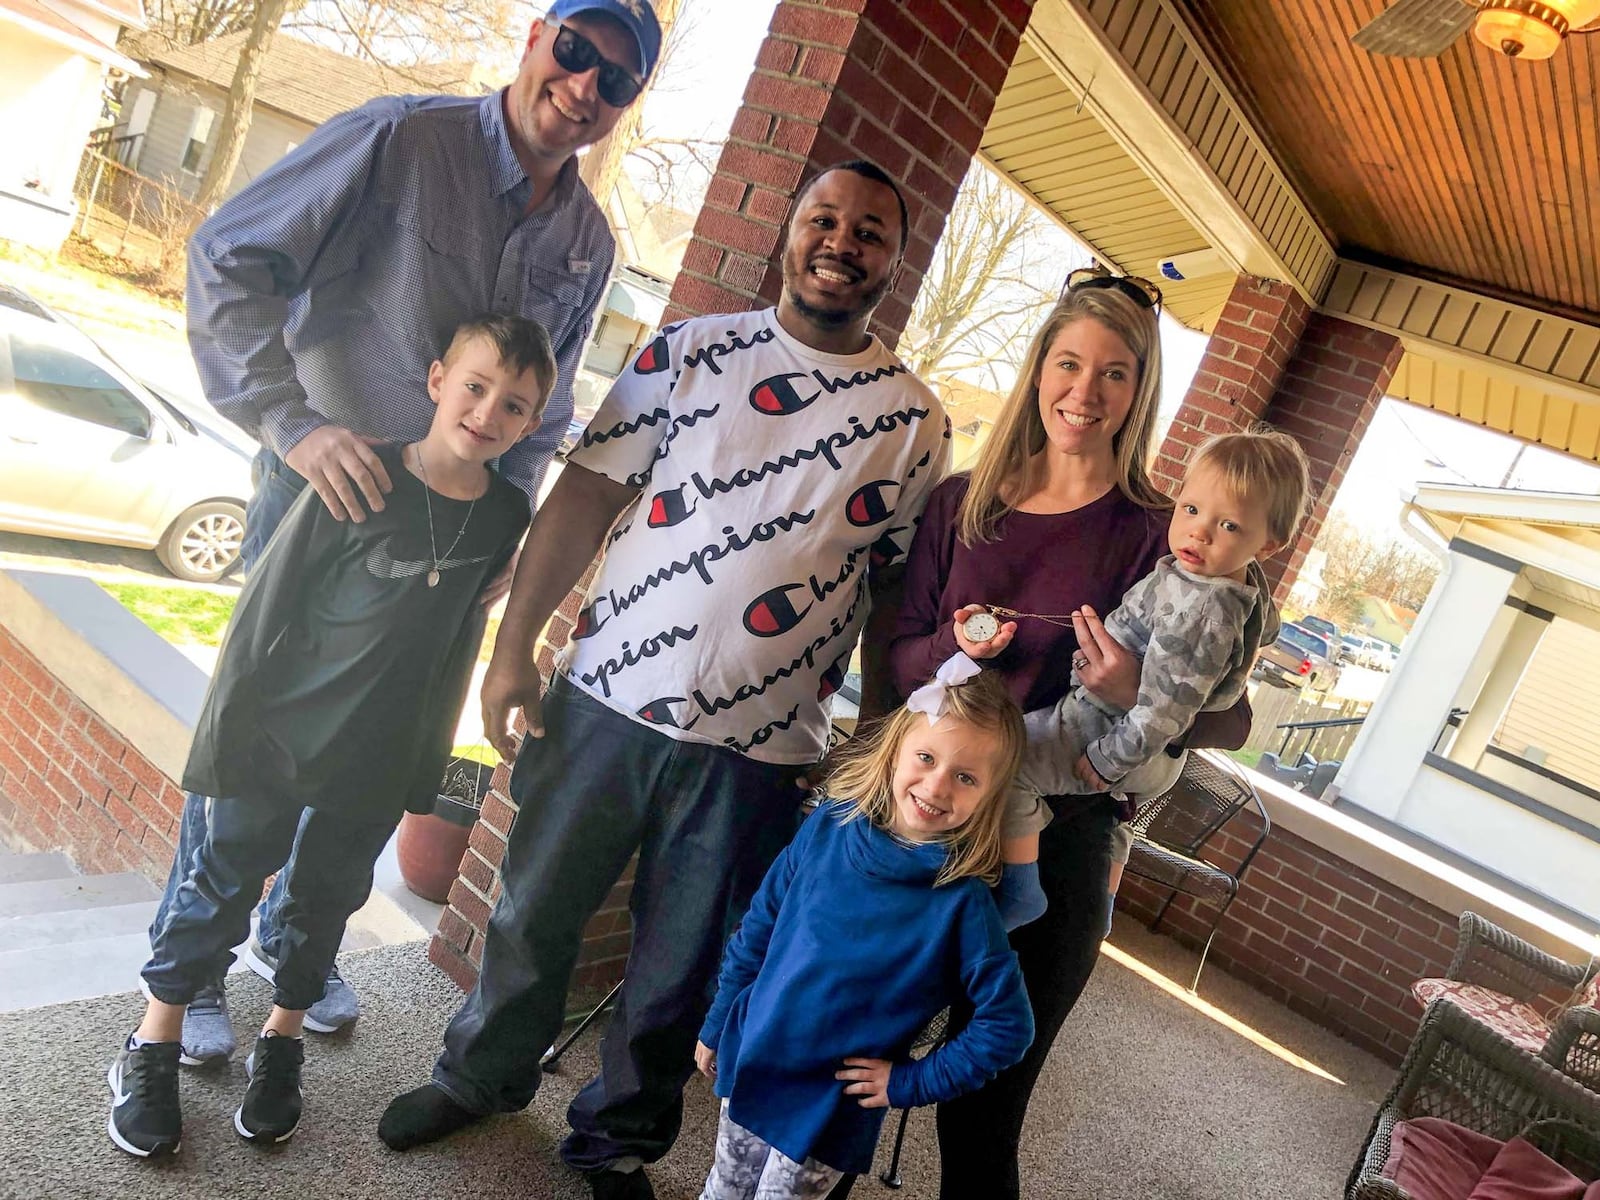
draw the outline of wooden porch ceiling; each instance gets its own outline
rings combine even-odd
[[[1104,262],[1123,273],[1155,278],[1157,260],[1166,256],[1206,249],[1208,244],[1150,176],[1124,149],[1029,42],[1022,42],[980,143],[980,153],[988,163],[1043,207]],[[1166,309],[1190,328],[1211,329],[1234,283],[1231,274],[1220,274],[1181,283],[1160,280]]]
[[[1175,6],[1222,74],[1341,255],[1516,300],[1529,306],[1589,322],[1600,321],[1600,113],[1600,36],[1570,36],[1548,61],[1514,60],[1488,50],[1467,35],[1434,59],[1402,59],[1367,54],[1348,38],[1385,7],[1388,0],[1175,0]]]
[[[1397,333],[1407,349],[1391,395],[1593,461],[1600,457],[1600,36],[1570,36],[1549,62],[1508,61],[1467,37],[1433,60],[1379,59],[1349,44],[1349,35],[1385,7],[1380,0],[1040,0],[981,143],[981,154],[1105,261],[1124,272],[1154,275],[1158,259],[1211,246],[1248,272],[1291,280],[1328,312]],[[1234,280],[1230,272],[1165,286],[1169,312],[1192,329],[1211,329]],[[1258,241],[1240,240],[1235,217],[1248,222]]]

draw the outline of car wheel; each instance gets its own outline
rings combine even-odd
[[[157,556],[169,572],[180,579],[196,582],[214,582],[228,573],[238,562],[244,531],[245,510],[241,504],[225,501],[213,501],[193,506],[176,519],[156,549]]]

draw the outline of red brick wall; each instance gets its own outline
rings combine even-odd
[[[184,796],[176,784],[128,744],[124,738],[80,702],[8,632],[0,628],[0,833],[8,843],[34,849],[65,851],[78,867],[92,873],[139,872],[158,883],[165,881],[172,861]]]
[[[1286,597],[1402,355],[1401,343],[1392,335],[1318,313],[1289,284],[1241,276],[1230,295],[1189,390],[1158,453],[1152,474],[1160,487],[1175,495],[1186,463],[1196,448],[1213,435],[1239,431],[1262,419],[1297,438],[1310,460],[1312,506],[1293,546],[1263,564],[1280,602]]]
[[[891,345],[897,341],[1028,20],[1031,0],[780,0],[673,288],[667,321],[707,313],[741,311],[776,302],[782,284],[778,256],[792,193],[801,182],[832,162],[869,158],[900,181],[909,207],[910,234],[901,278],[876,312],[872,330]],[[503,790],[507,774],[502,771],[472,839],[429,956],[465,989],[476,979],[489,908],[498,894],[498,871],[515,806]],[[586,930],[574,986],[599,988],[621,976],[629,943],[628,882],[618,884]],[[552,617],[539,662],[548,679],[553,649],[563,645],[574,624],[587,578]]]
[[[1263,418],[1311,315],[1308,303],[1290,284],[1244,276],[1238,278],[1219,318],[1181,408],[1175,416],[1152,470],[1155,482],[1170,495],[1176,494],[1187,462],[1194,449],[1214,435],[1241,431]]]
[[[1286,593],[1322,526],[1329,508],[1404,352],[1396,336],[1316,313],[1311,318],[1265,418],[1300,441],[1310,461],[1312,507],[1292,549],[1275,557],[1267,566],[1267,575],[1279,585],[1279,599]]]
[[[1406,891],[1281,828],[1274,828],[1242,880],[1239,894],[1218,927],[1205,968],[1221,967],[1287,1007],[1388,1061],[1400,1061],[1422,1014],[1408,993],[1415,978],[1443,976],[1456,946],[1458,915],[1417,899]],[[1164,915],[1160,930],[1195,948],[1202,947],[1215,905],[1181,896]],[[1207,846],[1207,857],[1223,865],[1238,864],[1261,827],[1254,817],[1241,816]],[[1167,892],[1129,873],[1119,892],[1117,906],[1148,923]]]
[[[1033,0],[781,0],[774,14],[674,288],[668,318],[741,310],[777,301],[782,280],[777,258],[792,195],[799,183],[830,163],[856,158],[871,159],[901,182],[910,213],[905,265],[897,285],[878,310],[872,328],[891,345],[896,343],[1028,20]]]

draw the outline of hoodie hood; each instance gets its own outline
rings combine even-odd
[[[869,878],[931,887],[947,858],[946,848],[941,842],[917,843],[903,841],[878,828],[864,817],[845,823],[843,809],[837,808],[828,813],[828,818],[841,822],[846,860],[852,868]]]

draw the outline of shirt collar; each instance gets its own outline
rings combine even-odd
[[[525,205],[531,184],[512,147],[506,125],[504,105],[507,89],[503,88],[484,97],[480,103],[480,124],[487,143],[487,155],[494,195],[498,197],[514,191],[517,200]],[[552,206],[559,207],[569,199],[578,180],[577,156],[573,155],[563,164],[548,202]]]

